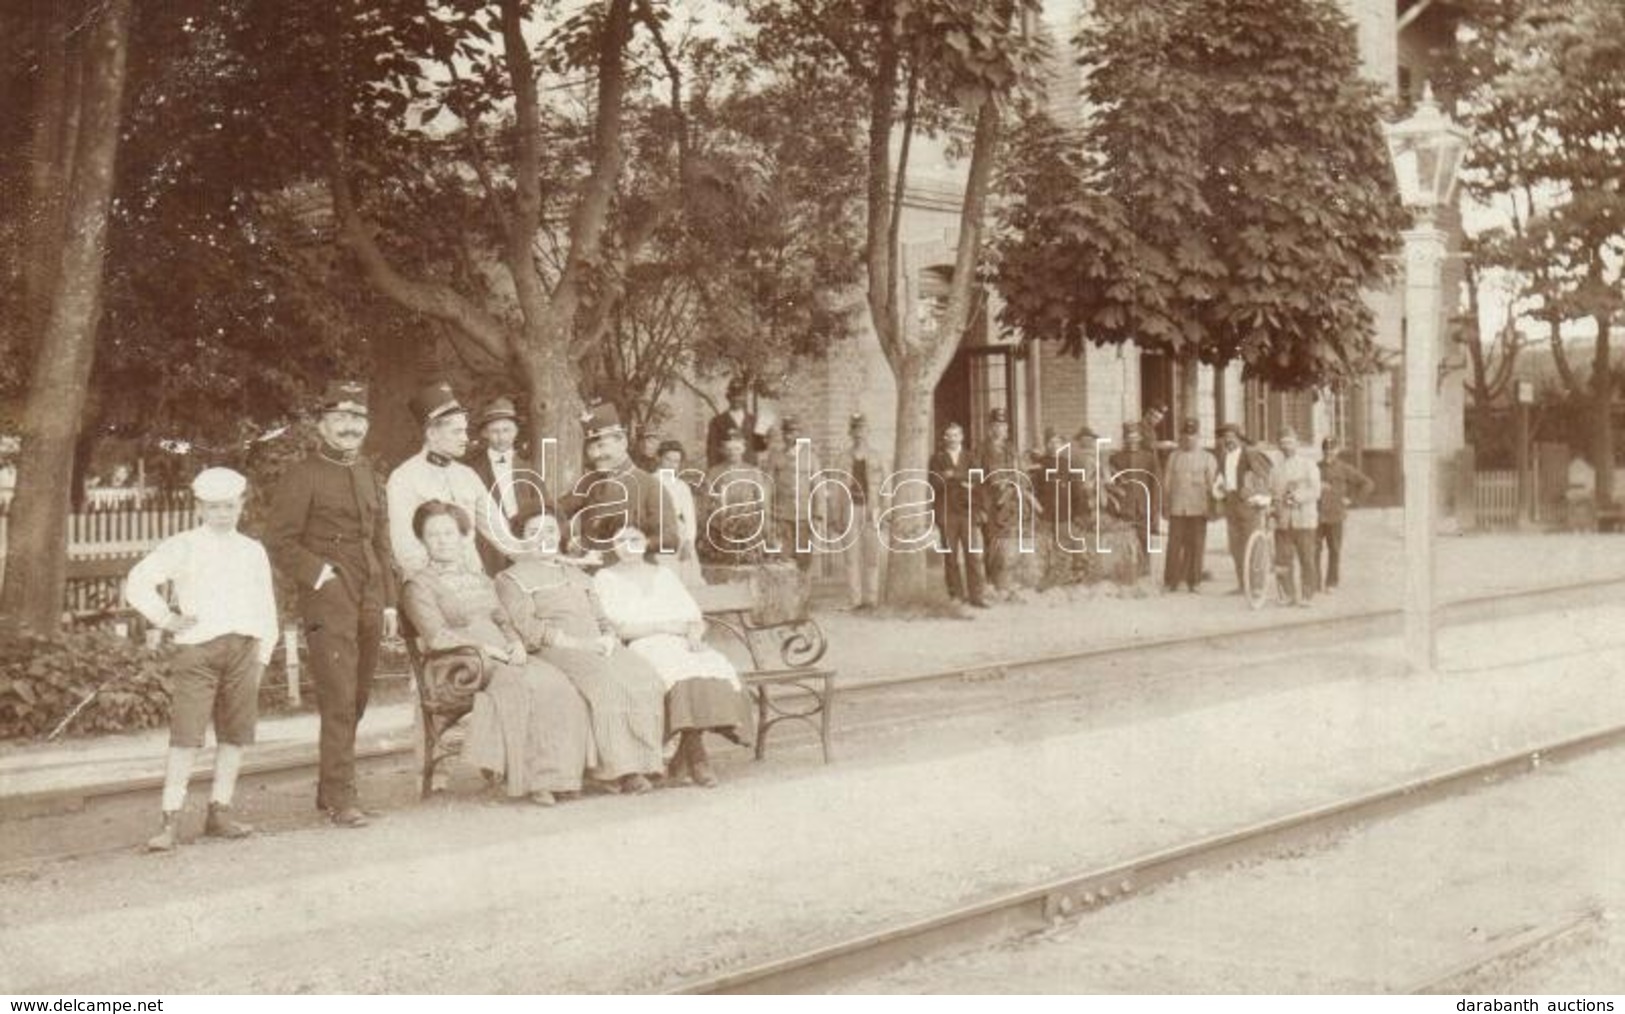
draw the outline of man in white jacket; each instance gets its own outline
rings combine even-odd
[[[213,785],[204,832],[209,837],[242,838],[253,829],[231,818],[231,807],[245,747],[255,740],[259,678],[271,656],[279,633],[270,561],[261,543],[236,531],[243,507],[246,478],[232,469],[210,468],[198,474],[192,486],[202,524],[166,539],[131,569],[125,587],[126,600],[156,628],[171,633],[177,648],[172,667],[170,744],[163,791],[161,831],[146,844],[150,851],[171,851],[178,842],[179,821],[193,764],[212,716],[217,744]],[[164,584],[172,585],[174,608],[161,592]]]

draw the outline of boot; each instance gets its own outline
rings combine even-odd
[[[149,852],[165,852],[172,851],[178,844],[179,811],[165,811],[162,815],[162,824],[160,832],[147,841],[145,849]]]
[[[208,809],[204,832],[205,836],[232,839],[239,839],[252,835],[253,826],[236,821],[232,818],[230,804],[211,802]]]
[[[690,770],[694,783],[704,788],[713,788],[718,784],[718,780],[711,768],[703,743],[703,732],[697,730],[692,733],[688,758]]]

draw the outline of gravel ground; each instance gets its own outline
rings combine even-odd
[[[1449,630],[1441,647],[1449,672],[1428,680],[1405,677],[1392,641],[1292,654],[1293,639],[1213,662],[1259,675],[1268,692],[1188,702],[1113,725],[1057,705],[907,726],[890,750],[867,752],[828,767],[809,763],[758,764],[712,793],[690,788],[541,810],[452,799],[397,812],[365,831],[297,830],[238,843],[198,845],[160,859],[124,854],[51,865],[4,881],[0,931],[0,992],[631,991],[667,988],[687,978],[925,914],[1003,889],[1165,847],[1513,748],[1625,719],[1619,691],[1625,666],[1625,609],[1602,607]]]
[[[843,982],[840,991],[859,993],[1383,993],[1418,989],[1491,956],[1504,941],[1580,920],[1580,931],[1554,939],[1501,972],[1451,979],[1446,985],[1476,993],[1594,995],[1625,992],[1625,964],[1599,938],[1625,909],[1625,856],[1616,847],[1625,831],[1625,801],[1617,791],[1625,775],[1625,750],[1583,759],[1346,833],[1320,849],[1204,872],[1040,933],[988,947],[917,961],[887,973]]]

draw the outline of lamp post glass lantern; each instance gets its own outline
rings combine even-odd
[[[1435,376],[1440,319],[1442,271],[1448,237],[1434,224],[1437,211],[1452,201],[1458,167],[1467,143],[1467,134],[1440,109],[1427,85],[1411,117],[1385,128],[1401,200],[1417,216],[1415,226],[1403,233],[1405,251],[1404,458],[1406,588],[1405,641],[1407,661],[1412,672],[1431,672],[1436,666],[1436,631],[1434,611],[1434,567],[1435,467],[1434,454]]]

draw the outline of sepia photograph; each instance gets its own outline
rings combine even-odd
[[[1375,1002],[1439,1011],[1614,1011],[1625,978],[1625,524],[1625,142],[1625,3],[1620,0],[0,0],[0,849],[0,990],[14,1011],[182,1011],[280,996],[797,995],[1092,997],[1106,1009]]]

